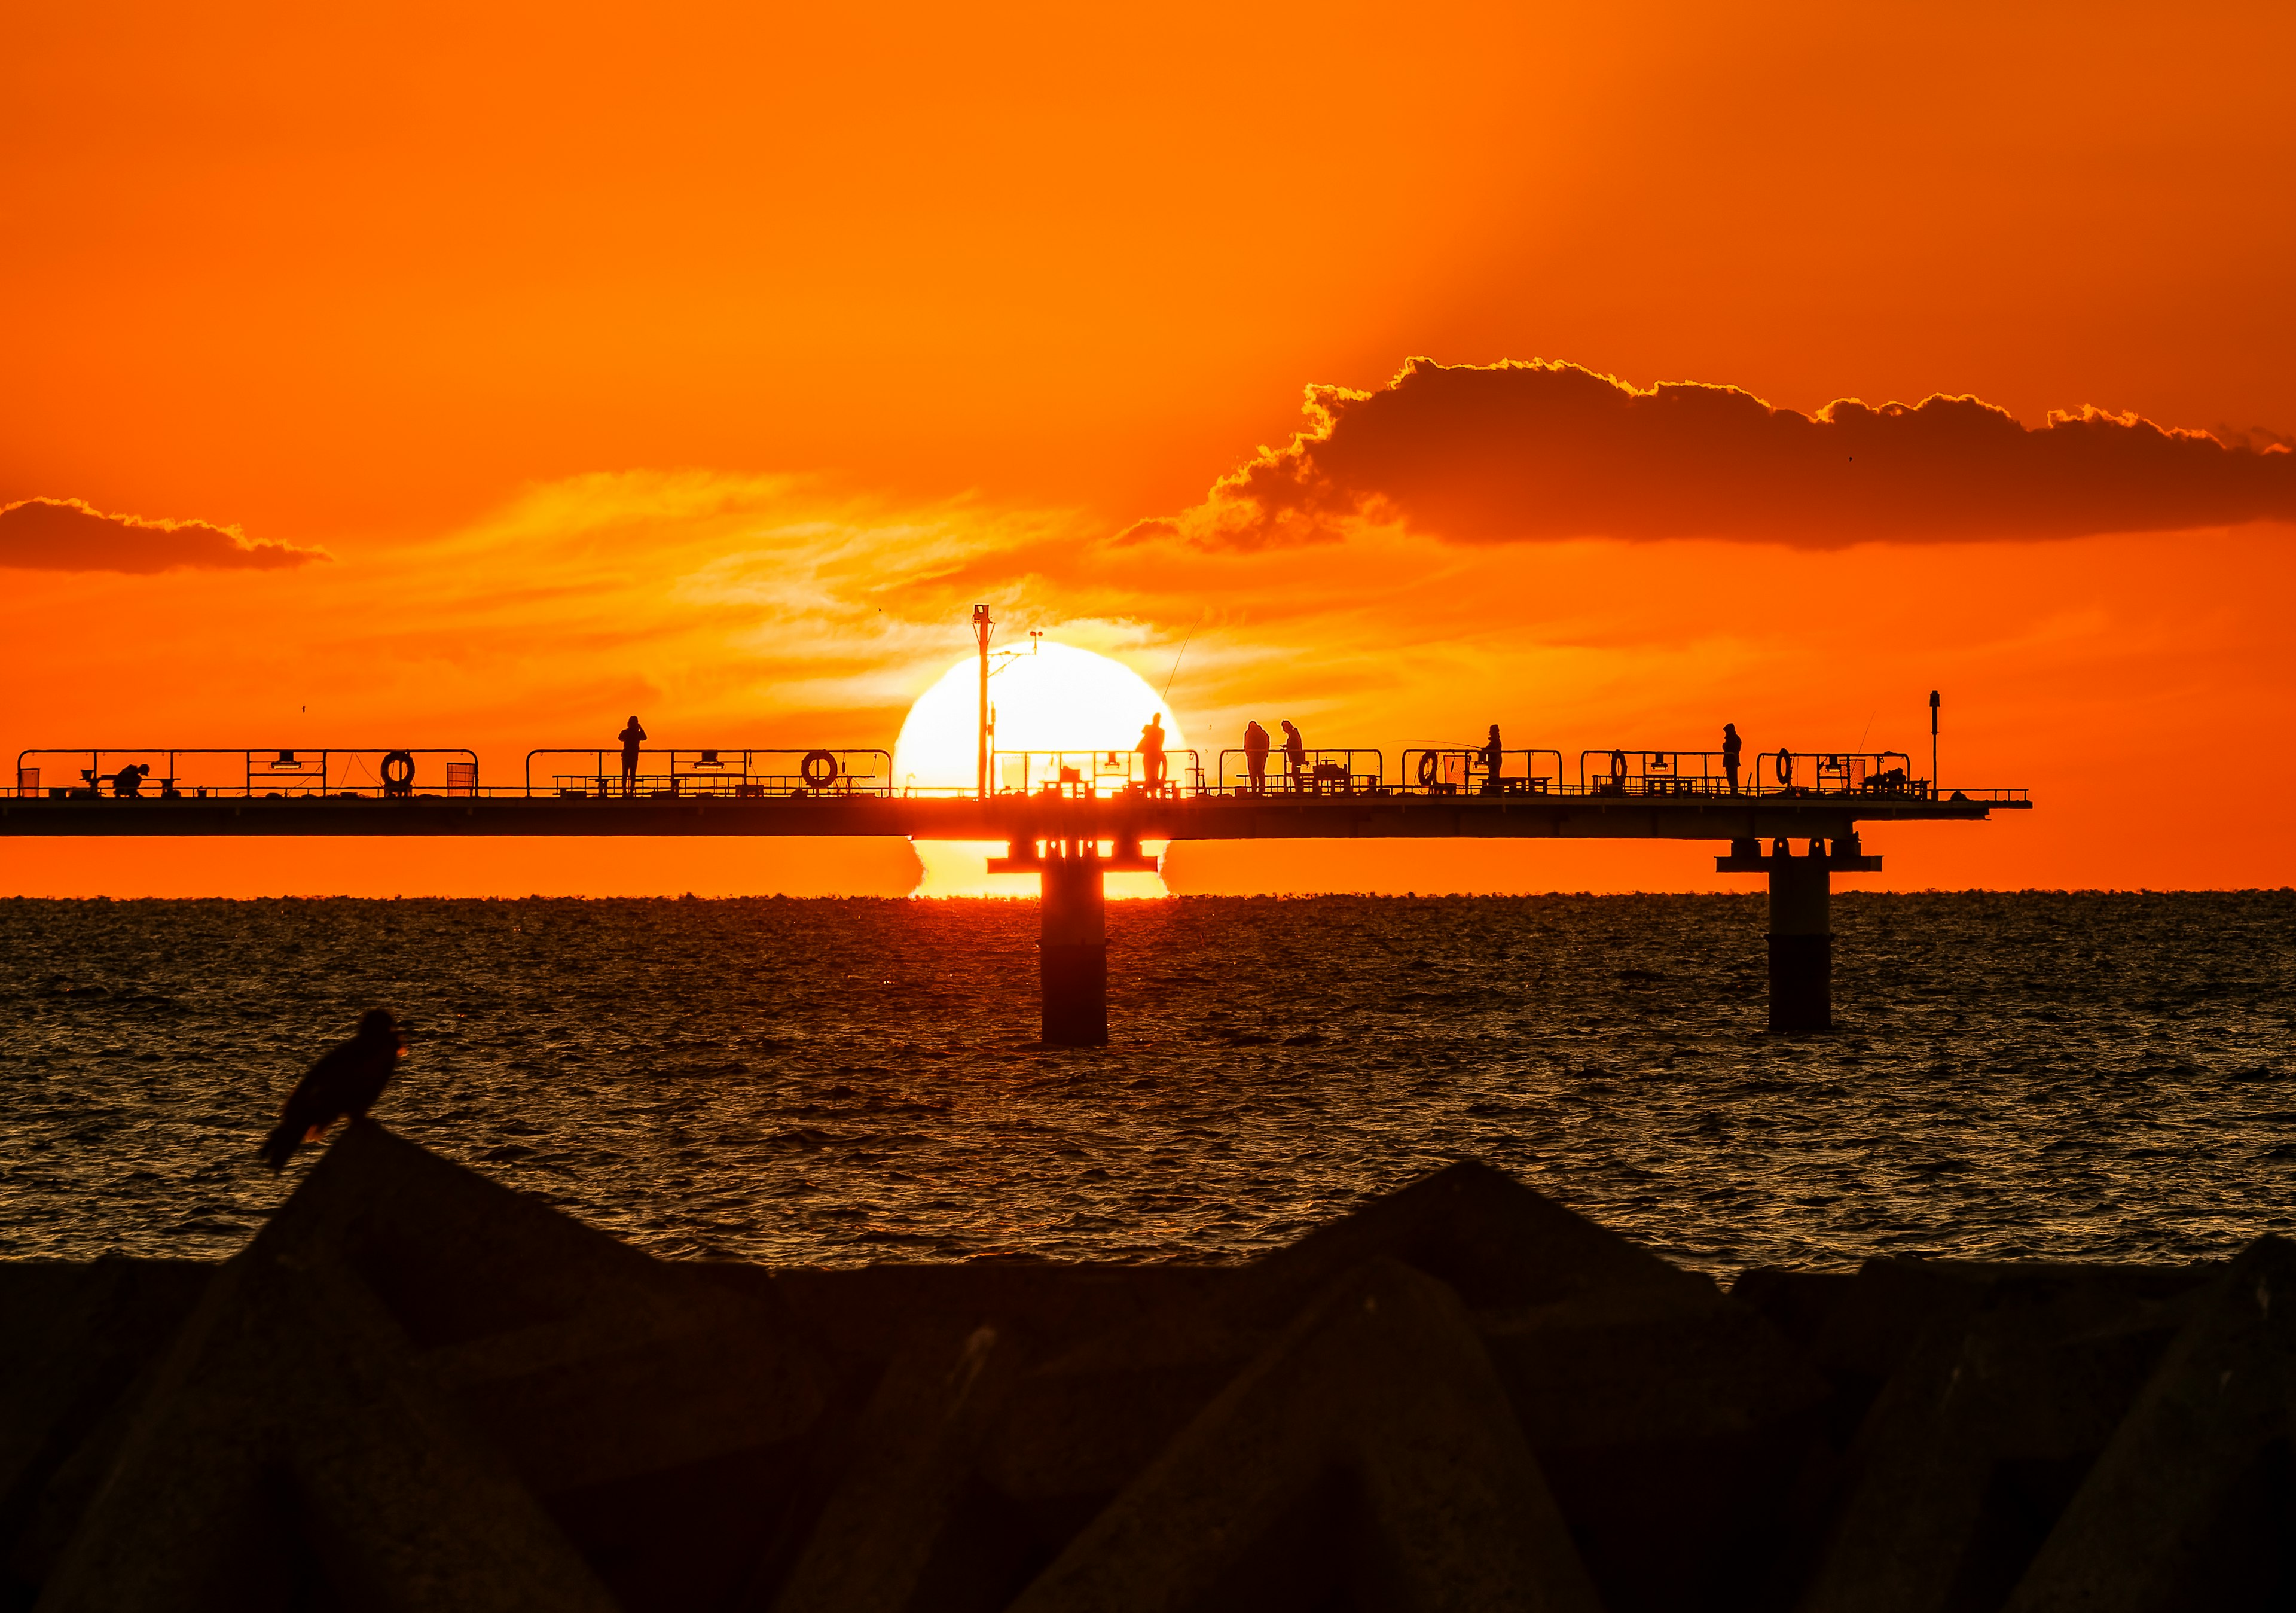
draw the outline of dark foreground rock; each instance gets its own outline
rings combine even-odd
[[[1456,1164],[1246,1268],[981,1265],[831,1271],[660,1263],[362,1122],[348,1129],[249,1248],[221,1266],[148,1262],[0,1265],[0,1606],[128,1613],[218,1609],[693,1609],[740,1613],[1406,1609],[1957,1613],[2268,1609],[2296,1604],[2296,1247],[2266,1238],[2229,1263],[2175,1269],[1876,1260],[1854,1276],[1752,1271],[1726,1295],[1490,1170]]]

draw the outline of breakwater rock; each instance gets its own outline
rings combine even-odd
[[[890,1265],[838,1271],[658,1261],[363,1122],[350,1126],[249,1248],[222,1264],[132,1261],[0,1265],[0,1542],[10,1605],[83,1613],[331,1608],[852,1613],[1420,1608],[1949,1613],[2287,1607],[2296,1588],[2296,1245],[2265,1238],[2229,1262],[2176,1268],[1874,1261],[1855,1275],[1749,1271],[1726,1294],[1493,1171],[1460,1164],[1247,1266]]]

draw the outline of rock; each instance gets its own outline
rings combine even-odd
[[[1895,1613],[1998,1607],[2045,1537],[2095,1453],[2103,1448],[2182,1319],[2177,1296],[2207,1279],[2206,1270],[1894,1262],[1869,1264],[1875,1294],[1846,1301],[1824,1336],[1839,1364],[1890,1373],[1843,1466],[1841,1510],[1802,1605],[1808,1613],[1855,1609]],[[1884,1345],[1881,1318],[1890,1318],[1898,1336]]]
[[[539,1608],[749,1613],[1422,1607],[1974,1613],[2275,1606],[2296,1601],[2295,1248],[2265,1239],[2231,1266],[2153,1268],[1882,1260],[1851,1275],[1751,1271],[1731,1296],[1480,1165],[1454,1165],[1245,1268],[1075,1266],[1020,1262],[823,1271],[660,1262],[363,1122],[349,1126],[245,1251],[219,1268],[133,1262],[0,1266],[0,1502],[18,1604],[55,1609]]]
[[[2251,1245],[2206,1291],[2145,1383],[2006,1604],[2011,1613],[2168,1613],[2171,1610],[2286,1608],[2296,1599],[2296,1244],[2269,1235]]]
[[[411,1368],[404,1337],[356,1277],[341,1267],[285,1263],[258,1241],[219,1275],[173,1347],[116,1465],[38,1601],[45,1613],[115,1613],[296,1605],[321,1585],[373,1609],[612,1609],[614,1601],[505,1464]]]
[[[1609,1613],[1742,1605],[1760,1585],[1781,1543],[1782,1515],[1821,1432],[1829,1384],[1758,1312],[1718,1296],[1666,1285],[1613,1289],[1550,1305],[1477,1313],[1474,1323]]]
[[[50,1480],[98,1428],[169,1339],[202,1292],[214,1268],[201,1263],[105,1258],[86,1264],[25,1263],[0,1267],[0,1313],[9,1323],[0,1340],[0,1554],[12,1559],[35,1518]]]
[[[1021,1366],[1015,1340],[986,1324],[966,1330],[926,1328],[889,1367],[853,1435],[850,1464],[775,1607],[778,1613],[901,1613],[905,1609],[1004,1605],[1034,1566],[1025,1543],[979,1514],[975,1472],[980,1434],[1006,1396]]]
[[[1236,1315],[1278,1326],[1337,1277],[1376,1257],[1399,1260],[1447,1284],[1471,1309],[1548,1304],[1603,1289],[1640,1287],[1671,1290],[1694,1302],[1711,1301],[1717,1291],[1710,1279],[1681,1270],[1496,1171],[1465,1160],[1372,1203],[1254,1263],[1249,1296],[1238,1296]]]
[[[1263,1352],[1012,1604],[1014,1613],[1225,1607],[1316,1607],[1329,1594],[1374,1607],[1595,1609],[1595,1597],[1464,1310],[1447,1286],[1391,1259],[1376,1259],[1341,1280]]]

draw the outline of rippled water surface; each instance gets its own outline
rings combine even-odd
[[[993,1255],[1197,1259],[1244,1256],[1455,1156],[1478,1155],[1675,1258],[1719,1272],[1756,1263],[1844,1263],[1875,1252],[2134,1259],[2207,1256],[2296,1222],[2296,894],[1848,896],[1836,901],[1838,1033],[1791,1039],[1763,1034],[1763,901],[1754,897],[1266,901],[1194,898],[1111,906],[1111,1049],[1035,1052],[1034,903],[882,901],[0,902],[0,1255],[85,1257],[104,1250],[213,1257],[239,1247],[317,1150],[274,1180],[251,1155],[289,1085],[370,1004],[391,1005],[409,1022],[411,1055],[377,1116],[414,1139],[661,1254],[834,1263]]]

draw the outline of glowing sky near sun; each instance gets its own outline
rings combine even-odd
[[[894,746],[913,704],[968,652],[972,603],[1163,686],[1206,747],[1289,716],[1316,742],[1384,747],[1472,740],[1497,720],[1514,745],[1701,746],[1729,720],[1758,747],[1924,746],[1928,689],[1945,690],[1947,782],[2030,786],[2043,809],[2015,823],[1874,834],[1887,885],[2276,885],[2296,881],[2296,675],[2284,649],[2296,568],[2296,211],[2285,206],[2296,13],[2283,6],[1338,4],[923,7],[160,6],[17,7],[0,32],[0,630],[10,679],[0,745],[469,745],[499,781],[535,746],[605,745],[634,709],[665,744]],[[0,844],[0,892],[906,890],[917,866],[906,846],[154,845]],[[1168,870],[1179,889],[1734,889],[1693,846],[1185,848]]]
[[[1097,786],[1120,787],[1131,772],[1103,778],[1102,758],[1129,769],[1149,719],[1160,718],[1170,778],[1184,779],[1192,769],[1185,728],[1152,686],[1120,662],[1070,645],[1022,639],[1019,646],[993,651],[988,687],[997,765],[993,783],[997,789],[1030,788],[1058,778],[1061,765],[1070,765]],[[978,785],[979,662],[970,657],[954,665],[921,695],[904,721],[893,760],[895,786],[900,790],[973,790]],[[991,844],[922,843],[917,851],[924,869],[920,895],[1036,894],[1035,876],[988,875],[984,861],[1004,849]],[[1153,874],[1122,874],[1107,876],[1110,895],[1162,894],[1163,883]]]

